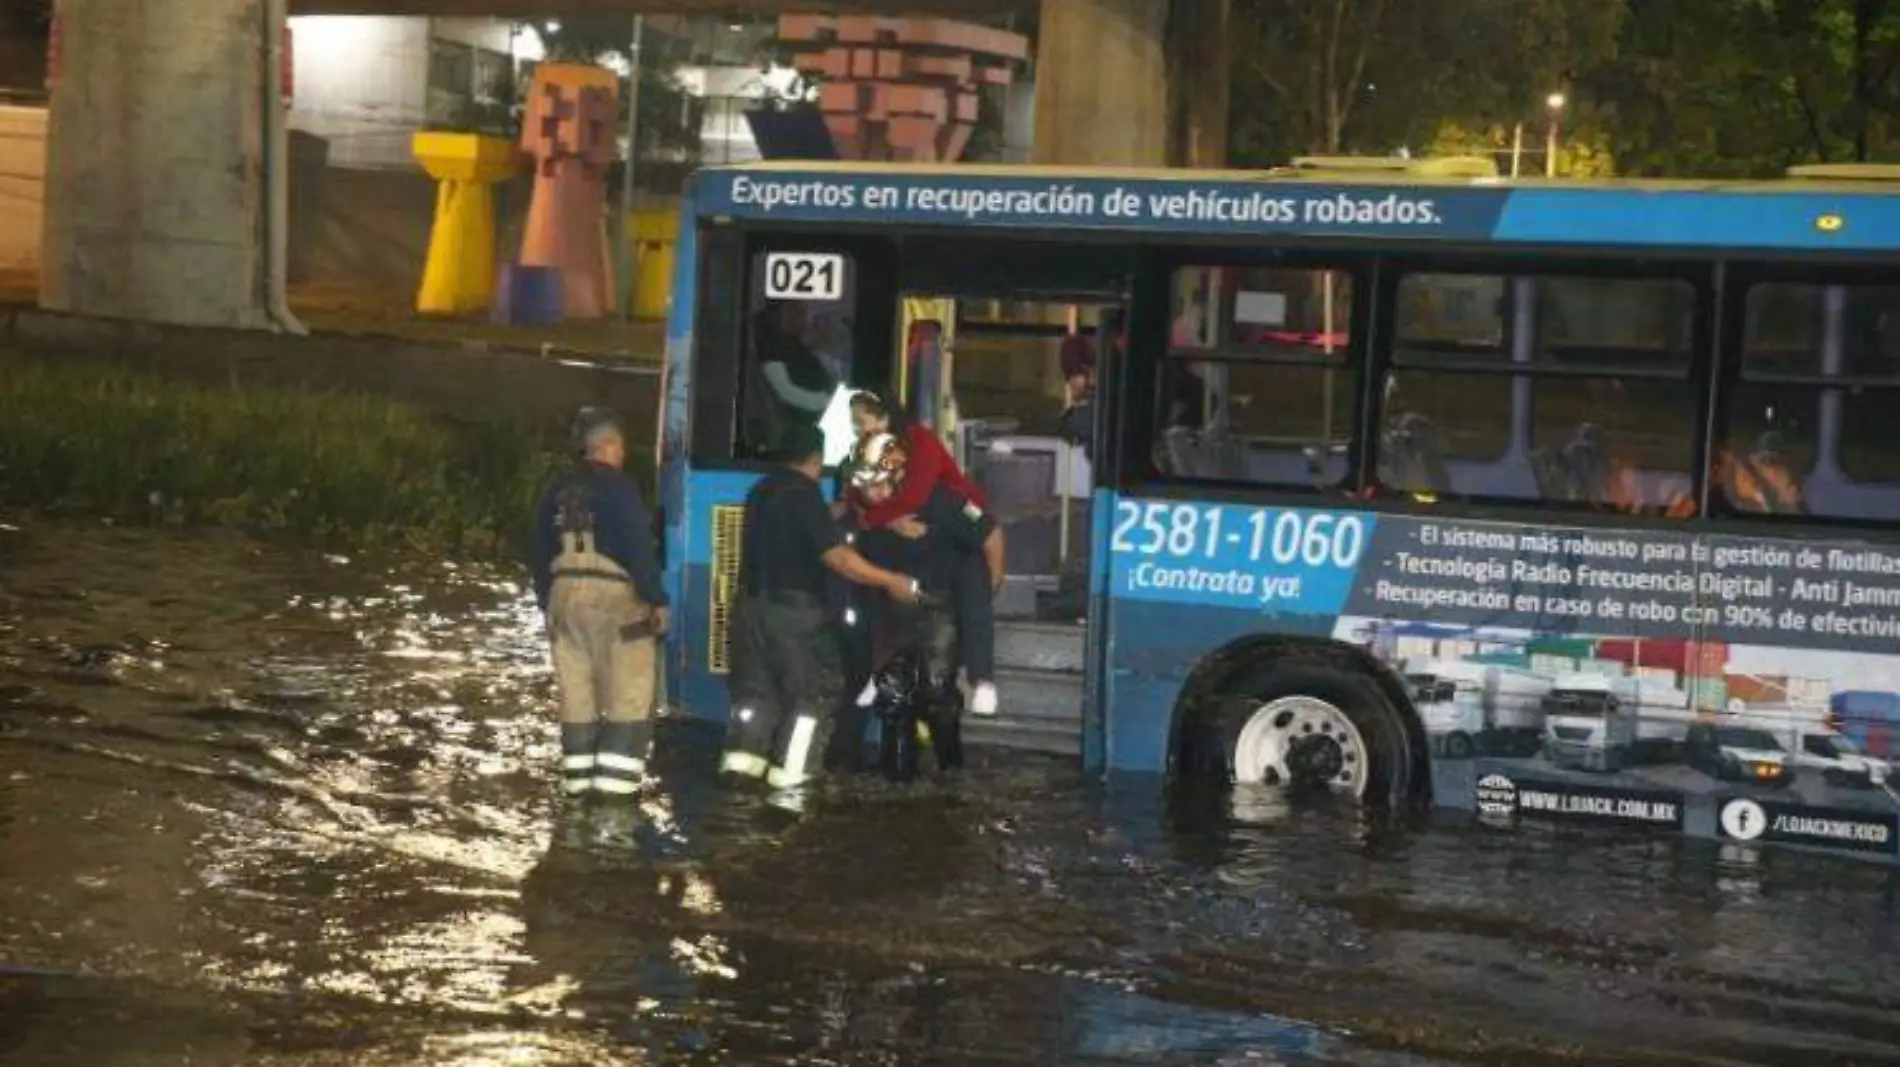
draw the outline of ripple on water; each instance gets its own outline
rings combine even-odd
[[[1557,831],[1496,832],[1448,818],[1423,827],[1366,826],[1353,810],[1290,809],[1273,793],[1169,794],[1148,780],[1095,783],[1049,761],[985,759],[957,787],[823,789],[798,816],[717,787],[703,734],[669,725],[659,760],[664,789],[637,817],[565,813],[549,793],[551,687],[534,607],[506,569],[300,554],[220,536],[62,526],[10,535],[0,575],[0,992],[0,1061],[84,1030],[92,1060],[137,1048],[200,1050],[194,1062],[293,1064],[888,1063],[1660,1063],[1723,1055],[1735,1062],[1900,1062],[1892,890],[1883,873],[1821,860]],[[113,1022],[164,1018],[154,1038]],[[228,1034],[243,1034],[243,1052],[215,1059]]]

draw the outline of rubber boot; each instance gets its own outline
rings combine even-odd
[[[822,717],[808,710],[800,710],[785,726],[777,747],[777,757],[767,775],[767,783],[778,790],[802,787],[822,770],[831,735],[830,716]]]
[[[769,757],[776,719],[768,710],[752,706],[740,706],[733,710],[726,748],[721,757],[720,774],[740,779],[757,781],[766,778],[771,765]]]
[[[600,725],[596,764],[593,781],[594,791],[608,795],[631,795],[639,792],[647,782],[647,761],[651,744],[651,727],[648,721],[634,722],[607,722]]]
[[[917,705],[922,695],[920,683],[920,666],[913,655],[901,652],[875,677],[876,693],[875,709],[879,725],[879,769],[888,780],[906,783],[916,777],[919,761]]]
[[[598,763],[599,727],[598,723],[563,723],[561,728],[563,792],[571,796],[585,795],[593,790]]]
[[[910,782],[917,777],[920,760],[918,723],[909,700],[880,710],[880,766],[887,778],[894,782]]]
[[[965,763],[961,738],[961,721],[963,709],[963,696],[956,684],[955,672],[938,677],[931,694],[927,719],[939,772],[960,771]]]

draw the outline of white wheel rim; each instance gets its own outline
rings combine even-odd
[[[1280,697],[1260,706],[1245,723],[1236,742],[1232,769],[1237,783],[1288,787],[1294,779],[1288,762],[1296,744],[1311,737],[1338,747],[1342,769],[1326,781],[1330,791],[1362,798],[1366,787],[1368,758],[1362,734],[1340,708],[1321,699],[1300,695]]]

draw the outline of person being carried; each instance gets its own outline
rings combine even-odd
[[[912,514],[880,530],[868,531],[858,539],[868,559],[915,580],[923,596],[918,605],[888,611],[891,656],[858,699],[859,706],[871,705],[880,716],[884,771],[900,780],[915,775],[917,758],[913,743],[919,721],[927,728],[940,770],[953,771],[962,767],[960,720],[964,702],[956,684],[959,647],[954,598],[967,592],[963,576],[989,552],[999,551],[1001,535],[994,520],[978,505],[939,482]],[[854,457],[852,484],[873,507],[897,497],[909,479],[909,456],[897,437],[887,433],[865,437]]]
[[[903,478],[894,490],[874,500],[847,475],[844,496],[863,531],[913,528],[906,520],[918,514],[942,488],[953,500],[986,513],[989,504],[980,487],[964,473],[931,429],[913,422],[875,393],[863,390],[852,397],[851,409],[860,443],[852,467],[869,441],[881,435],[894,439],[905,457]],[[964,560],[954,582],[941,592],[953,599],[961,664],[971,689],[970,713],[990,717],[998,711],[998,697],[995,685],[995,594],[1001,589],[1005,574],[1004,541],[999,527],[980,552]]]
[[[573,433],[580,461],[553,480],[540,498],[530,562],[536,599],[546,618],[560,703],[564,785],[566,793],[634,794],[645,779],[652,734],[657,638],[669,628],[669,614],[649,514],[637,486],[623,471],[627,447],[617,419],[602,408],[585,408],[577,415]]]
[[[793,788],[812,776],[815,758],[825,755],[837,711],[847,698],[838,620],[826,596],[830,575],[880,589],[900,604],[917,600],[920,588],[914,579],[874,565],[846,543],[820,490],[824,441],[817,427],[800,424],[790,428],[784,463],[753,486],[745,501],[738,594],[731,623],[732,661],[729,682],[734,709],[721,771],[746,777],[763,778],[774,787]]]

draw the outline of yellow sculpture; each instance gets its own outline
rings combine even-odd
[[[425,171],[440,184],[427,259],[417,301],[418,310],[425,313],[463,314],[485,310],[493,298],[496,275],[496,234],[494,186],[522,170],[525,158],[512,140],[470,134],[419,132],[413,138],[413,152]]]

